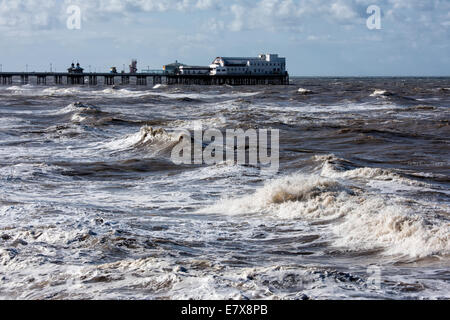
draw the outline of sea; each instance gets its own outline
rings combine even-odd
[[[68,86],[0,85],[0,299],[235,299],[239,300],[374,299],[450,299],[450,78],[292,78],[289,86],[252,86]],[[203,133],[211,129],[224,133],[228,130],[279,130],[279,167],[275,170],[225,159],[216,163],[174,163],[171,150],[180,143],[180,131],[191,132],[200,128]]]

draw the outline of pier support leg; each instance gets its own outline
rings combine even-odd
[[[114,80],[114,76],[105,76],[105,85],[114,85],[115,81]]]
[[[146,86],[147,84],[147,77],[145,76],[137,76],[137,85],[139,85]],[[156,78],[158,78],[157,75]]]
[[[54,84],[57,85],[61,85],[63,82],[62,76],[56,75],[54,77]]]
[[[89,78],[89,85],[97,85],[97,76],[94,76],[90,75]]]
[[[47,83],[47,77],[45,76],[37,76],[37,85],[46,85]]]
[[[122,76],[121,79],[121,84],[124,85],[128,85],[130,82],[130,77],[128,76]]]
[[[24,85],[25,85],[29,83],[29,79],[28,75],[21,75],[21,84]]]

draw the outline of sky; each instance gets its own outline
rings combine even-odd
[[[69,66],[72,61],[79,62],[88,71],[108,71],[111,66],[116,66],[119,71],[128,66],[132,59],[138,59],[138,69],[161,69],[163,65],[177,60],[191,65],[208,65],[218,56],[256,56],[260,53],[276,53],[286,58],[288,71],[293,76],[450,76],[450,0],[0,0],[0,62],[2,71],[50,71],[61,71]],[[380,11],[367,10],[375,5]]]

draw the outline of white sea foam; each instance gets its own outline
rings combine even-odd
[[[395,110],[400,107],[397,105],[388,103],[384,104],[364,103],[356,103],[350,102],[341,104],[329,105],[317,104],[293,105],[267,104],[252,106],[253,111],[260,110],[260,112],[269,112],[273,118],[279,119],[286,116],[287,113],[292,113],[296,123],[306,119],[301,119],[304,115],[309,113],[314,115],[314,124],[317,124],[318,121],[322,121],[328,124],[334,121],[344,121],[338,118],[336,119],[331,119],[330,114],[337,113],[342,113],[342,114],[354,112],[369,112],[381,110]]]
[[[219,299],[223,300],[236,299],[301,299],[306,298],[319,299],[372,298],[397,298],[402,289],[420,287],[419,291],[410,290],[401,293],[411,298],[445,298],[450,286],[444,282],[435,282],[424,278],[408,283],[400,276],[396,278],[395,286],[391,285],[387,290],[378,290],[373,288],[370,280],[367,276],[338,271],[331,268],[276,264],[267,267],[227,268],[208,260],[191,260],[177,261],[182,267],[173,267],[173,262],[158,258],[148,258],[134,259],[130,258],[100,265],[91,264],[79,265],[70,264],[60,265],[54,264],[42,266],[38,262],[25,276],[19,271],[12,269],[8,272],[8,277],[15,277],[16,281],[3,283],[0,298],[39,299],[94,299],[98,298],[109,299],[146,299],[150,298],[161,299],[167,298],[184,300],[189,299]],[[7,261],[17,253],[12,250],[0,253],[0,257]]]
[[[120,97],[124,98],[128,97],[132,98],[133,97],[140,97],[152,95],[154,94],[151,91],[147,90],[136,90],[120,89],[106,88],[106,89],[98,91],[92,91],[91,94],[100,96],[111,97]]]
[[[225,127],[227,123],[227,119],[224,117],[210,117],[212,118],[207,118],[196,120],[176,120],[169,123],[170,127],[180,129],[195,130],[200,128],[201,126],[202,130],[205,130],[211,128],[221,128]]]
[[[346,198],[346,194],[351,191],[338,184],[336,181],[321,178],[317,176],[308,176],[299,174],[271,181],[262,188],[257,190],[254,194],[235,199],[231,198],[223,199],[213,206],[202,210],[204,212],[214,212],[225,213],[233,215],[251,214],[262,213],[277,216],[284,219],[303,218],[327,218],[340,216],[342,213],[331,205],[341,199]]]
[[[158,92],[153,94],[161,95],[168,98],[177,99],[185,99],[183,98],[198,100],[219,99],[230,98],[234,99],[246,97],[251,97],[259,94],[259,92],[250,92],[228,93],[221,93],[211,92],[210,94],[190,93],[176,93]]]
[[[163,90],[154,91],[157,89],[164,89],[169,87],[164,84],[158,84],[150,89],[136,90],[109,88],[93,89],[89,87],[49,87],[44,89],[30,85],[18,86],[12,86],[5,89],[11,94],[29,96],[71,96],[75,95],[79,97],[88,97],[93,96],[97,97],[130,98],[136,98],[148,96],[161,96],[170,99],[197,99],[201,100],[216,99],[235,99],[249,97],[257,95],[261,92],[258,91],[254,92],[238,92],[222,93],[214,91],[207,91],[204,93],[186,93],[174,91],[170,92]]]
[[[152,156],[164,153],[169,153],[172,149],[181,139],[181,135],[173,134],[166,132],[163,128],[155,129],[148,126],[143,126],[138,133],[127,135],[124,137],[114,139],[104,144],[103,147],[111,150],[120,151],[124,151],[132,149],[144,149],[151,153]]]
[[[81,88],[75,87],[70,88],[66,88],[50,87],[52,88],[47,88],[42,90],[36,93],[40,93],[43,95],[55,96],[59,96],[74,95],[82,93],[84,91],[86,91]]]
[[[373,97],[384,96],[389,96],[393,95],[392,93],[386,90],[377,89],[369,96]]]
[[[56,114],[81,113],[79,112],[90,113],[96,113],[101,111],[102,110],[98,107],[92,105],[84,104],[80,102],[76,102],[70,104],[56,112]]]
[[[334,245],[351,248],[353,250],[364,250],[378,248],[376,247],[384,248],[384,253],[391,255],[401,255],[413,257],[424,257],[434,255],[446,255],[450,254],[450,224],[433,218],[427,218],[423,215],[417,214],[412,209],[402,205],[391,203],[387,200],[374,196],[369,196],[360,203],[356,204],[355,208],[346,218],[345,222],[332,227],[339,236]]]
[[[7,90],[9,94],[14,95],[22,95],[26,96],[34,93],[39,91],[35,89],[32,85],[14,86],[16,85],[9,87],[5,88],[6,92]]]
[[[62,170],[62,168],[54,165],[50,165],[42,162],[43,163],[20,163],[8,166],[4,166],[0,168],[0,180],[4,179],[15,180],[33,180],[39,176],[50,175],[59,170]]]
[[[334,155],[322,155],[314,157],[314,160],[321,163],[321,169],[320,176],[335,179],[358,179],[366,181],[392,181],[393,183],[424,188],[432,188],[430,184],[420,181],[404,177],[398,173],[391,169],[374,168],[370,167],[365,167],[350,169],[342,168],[342,164],[345,164],[346,160],[338,158]]]
[[[71,114],[71,122],[76,123],[82,123],[88,120],[89,120],[89,115],[92,115],[97,114],[101,112],[101,108],[91,105],[84,104],[80,102],[76,102],[69,105],[61,109],[55,113],[53,114],[63,115],[67,114]]]
[[[238,198],[223,199],[211,207],[201,210],[201,212],[220,213],[235,215],[258,214],[285,219],[305,219],[309,221],[341,218],[333,223],[331,229],[334,235],[334,245],[354,251],[383,248],[386,255],[394,254],[415,257],[423,257],[433,255],[445,255],[450,253],[449,241],[450,225],[440,220],[434,219],[428,219],[422,214],[416,213],[417,208],[413,209],[401,203],[400,199],[391,199],[348,187],[334,179],[325,179],[315,175],[296,174],[269,182],[253,194],[248,195]]]
[[[311,90],[303,88],[299,88],[298,90],[298,94],[299,93],[303,95],[307,95],[315,93]]]
[[[16,92],[25,91],[27,90],[27,88],[19,86],[12,86],[7,88],[4,90]]]

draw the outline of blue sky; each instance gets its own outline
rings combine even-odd
[[[207,65],[217,56],[254,56],[263,52],[277,53],[286,57],[290,75],[309,76],[450,76],[450,0],[227,0],[26,0],[0,0],[0,63],[5,71],[23,71],[27,63],[29,71],[49,70],[51,62],[54,70],[61,71],[73,61],[79,61],[87,69],[102,71],[108,70],[110,66],[116,66],[119,70],[133,58],[138,59],[139,70],[148,67],[156,69],[176,59],[188,64]],[[366,10],[371,4],[381,8],[381,29],[369,30],[366,24],[369,15]],[[67,8],[72,5],[78,6],[81,11],[81,29],[67,29],[68,16]]]

